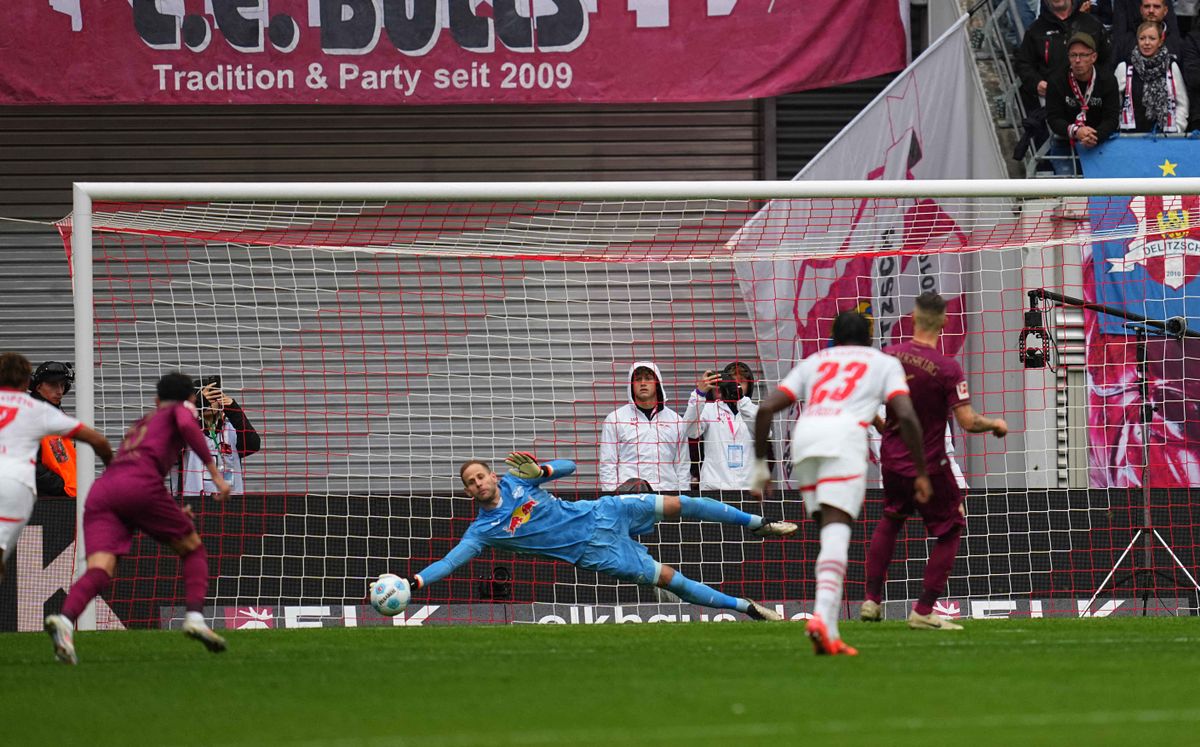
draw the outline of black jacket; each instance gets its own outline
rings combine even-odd
[[[1121,107],[1121,101],[1116,80],[1111,72],[1096,69],[1093,73],[1097,78],[1088,102],[1087,125],[1095,129],[1099,140],[1103,141],[1118,130]],[[1056,76],[1048,81],[1046,99],[1047,122],[1052,132],[1061,137],[1068,138],[1068,127],[1074,123],[1082,107],[1068,81],[1069,73]]]
[[[1098,48],[1097,68],[1111,72],[1113,65],[1107,37],[1103,25],[1089,14],[1076,11],[1064,21],[1046,10],[1031,25],[1014,56],[1013,68],[1021,81],[1021,92],[1027,107],[1036,106],[1038,83],[1044,79],[1048,83],[1060,74],[1068,71],[1067,42],[1072,35],[1078,32],[1086,32],[1096,40]]]

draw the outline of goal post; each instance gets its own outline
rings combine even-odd
[[[798,358],[826,345],[833,314],[847,307],[870,313],[881,343],[906,339],[913,297],[937,289],[951,304],[943,346],[964,365],[976,410],[1008,419],[1014,432],[1004,441],[950,431],[968,487],[968,526],[944,612],[965,615],[1095,614],[1099,608],[1173,613],[1195,607],[1196,517],[1187,492],[1200,478],[1190,440],[1189,340],[1158,336],[1147,344],[1157,413],[1144,432],[1128,424],[1136,339],[1103,313],[1043,297],[1032,310],[1030,290],[1095,304],[1116,299],[1152,318],[1187,307],[1191,294],[1191,201],[1200,179],[768,182],[412,183],[77,183],[73,216],[60,225],[69,245],[75,295],[77,415],[114,439],[153,401],[153,381],[166,370],[220,376],[262,438],[262,451],[245,457],[245,495],[221,506],[195,499],[212,566],[211,611],[218,625],[381,624],[362,602],[363,581],[384,571],[413,573],[451,548],[474,514],[457,481],[458,463],[482,457],[500,472],[510,449],[577,461],[579,472],[547,487],[567,499],[586,499],[612,491],[600,481],[600,438],[605,415],[628,402],[629,366],[650,359],[661,368],[666,405],[683,415],[700,371],[740,359],[755,372],[760,400]],[[419,596],[404,623],[609,620],[699,616],[646,591],[546,560],[489,552]],[[776,603],[791,616],[804,615],[812,601],[816,532],[809,522],[795,540],[763,542],[727,528],[667,523],[645,538],[654,556],[730,593]],[[143,541],[121,568],[107,603],[126,625],[167,625],[178,614],[173,560]],[[786,422],[774,439],[780,490],[764,503],[738,491],[698,491],[771,516],[800,519],[803,509],[788,480]],[[919,522],[909,522],[885,595],[897,610],[917,595],[927,547]],[[846,599],[862,600],[862,555],[880,504],[874,466],[867,508],[856,528]],[[1121,554],[1138,529],[1156,532],[1169,547]],[[96,468],[90,449],[79,449],[79,495],[84,495]],[[1097,245],[1135,246],[1128,259],[1099,261]]]

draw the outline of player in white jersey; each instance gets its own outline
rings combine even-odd
[[[841,640],[837,624],[852,524],[860,512],[865,495],[868,454],[868,430],[881,403],[886,403],[895,415],[918,472],[913,486],[918,500],[928,501],[931,487],[925,471],[921,427],[911,403],[903,369],[899,361],[871,347],[870,320],[855,310],[840,313],[833,323],[833,347],[818,352],[798,363],[761,405],[755,422],[755,454],[766,454],[773,417],[799,400],[804,402],[793,433],[791,451],[792,477],[798,482],[807,512],[821,522],[821,546],[816,565],[817,587],[814,614],[805,626],[817,654],[854,655],[858,652]],[[760,494],[768,491],[771,475],[767,460],[757,458],[751,480],[751,490]]]
[[[52,435],[68,436],[89,444],[106,465],[111,460],[113,453],[110,445],[103,435],[47,403],[33,399],[27,392],[32,371],[29,361],[19,353],[7,352],[0,355],[0,559],[0,582],[4,577],[6,564],[15,549],[19,533],[31,517],[35,499],[35,463],[42,438]]]

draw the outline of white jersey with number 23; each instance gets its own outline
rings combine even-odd
[[[842,345],[822,350],[804,359],[779,383],[779,390],[804,403],[795,428],[792,457],[795,462],[806,456],[836,456],[844,453],[845,439],[852,433],[860,435],[864,452],[866,447],[866,427],[870,425],[880,405],[895,396],[910,394],[903,368],[898,360],[872,347],[853,345]]]

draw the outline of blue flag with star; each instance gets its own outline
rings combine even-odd
[[[1177,316],[1186,317],[1190,328],[1200,327],[1200,195],[1089,197],[1089,216],[1092,234],[1092,264],[1096,302],[1130,311],[1158,321]],[[1200,176],[1200,139],[1189,137],[1136,136],[1123,135],[1106,141],[1094,149],[1078,148],[1085,178],[1145,177],[1167,178]],[[1101,313],[1098,319],[1102,333],[1130,334],[1123,320]]]

